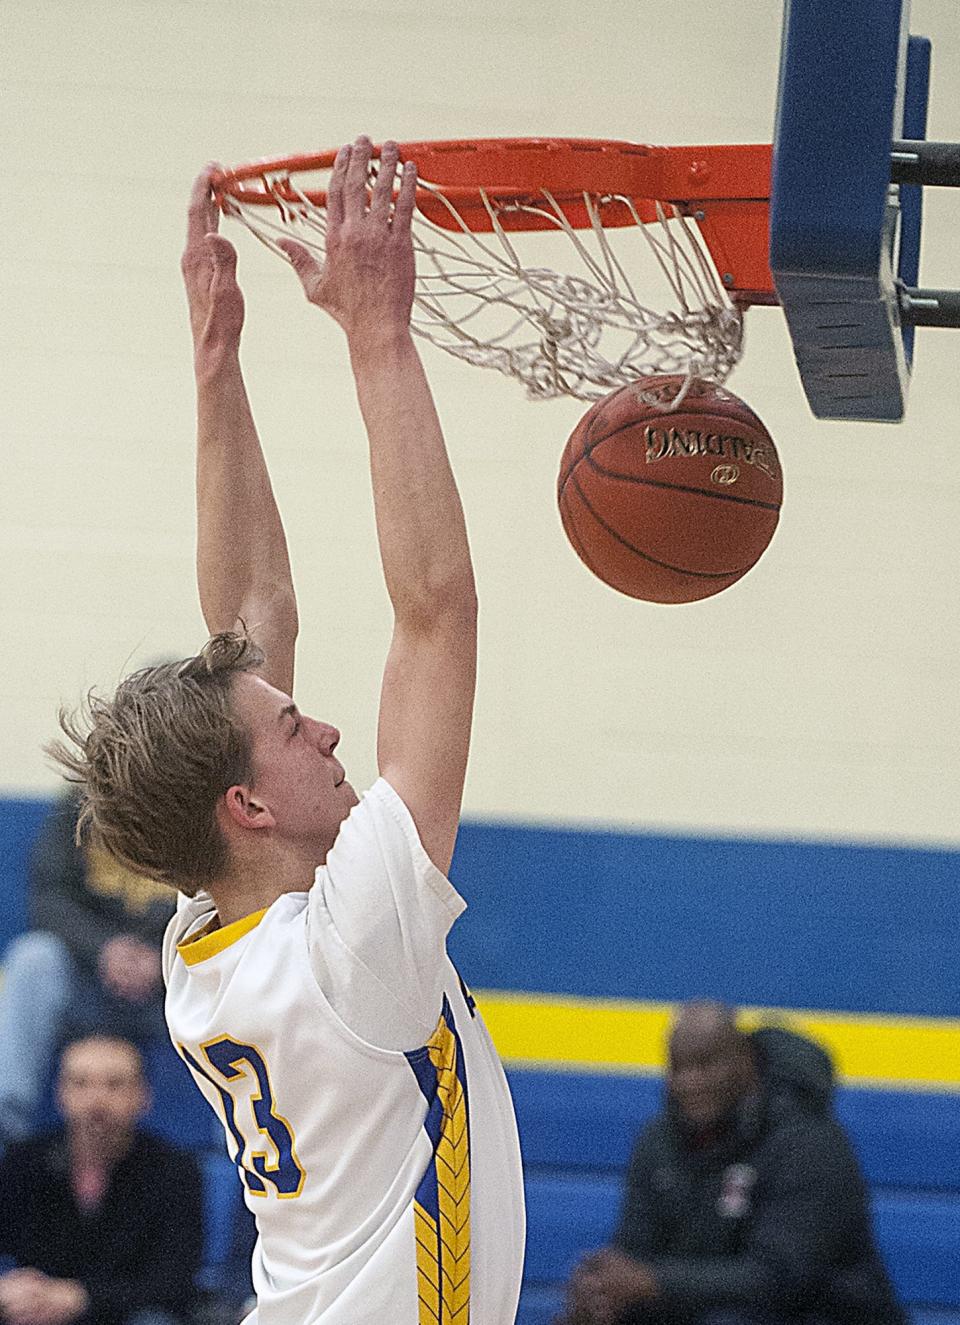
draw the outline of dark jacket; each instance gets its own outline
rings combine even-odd
[[[74,840],[77,806],[74,796],[64,796],[58,801],[41,827],[29,864],[29,907],[31,928],[55,934],[62,939],[76,959],[89,970],[95,970],[99,951],[110,938],[127,933],[159,947],[166,924],[175,909],[176,893],[172,888],[129,872],[96,847],[77,847]]]
[[[633,1152],[616,1246],[652,1266],[662,1290],[662,1307],[684,1317],[719,1308],[741,1308],[802,1321],[805,1314],[839,1325],[906,1325],[873,1240],[866,1185],[845,1132],[831,1112],[832,1070],[828,1056],[810,1041],[777,1027],[753,1033],[761,1088],[744,1102],[708,1144],[696,1144],[670,1106],[643,1130]]]
[[[131,1315],[146,1308],[162,1309],[184,1318],[195,1299],[194,1280],[200,1264],[203,1238],[201,1176],[191,1155],[142,1131],[137,1134],[132,1148],[115,1169],[102,1202],[94,1213],[82,1213],[74,1199],[63,1132],[10,1145],[0,1162],[0,1256],[55,1277],[80,1281],[91,1297],[91,1308],[78,1325],[118,1325]]]

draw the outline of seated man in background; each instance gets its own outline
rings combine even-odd
[[[60,1047],[66,1040],[99,1030],[143,1043],[156,1037],[166,1039],[162,1007],[163,994],[159,944],[174,907],[169,888],[131,873],[95,847],[77,847],[74,838],[78,802],[72,794],[59,799],[44,823],[31,858],[29,881],[30,930],[13,941],[4,956],[4,985],[0,994],[0,1146],[26,1136],[33,1126]]]
[[[613,1245],[585,1258],[572,1277],[563,1325],[827,1325],[906,1325],[874,1243],[865,1182],[845,1133],[830,1109],[834,1074],[827,1053],[799,1035],[772,1026],[747,1034],[738,1030],[731,1009],[705,1000],[682,1007],[669,1038],[666,1107],[640,1134],[631,1159],[621,1217]]]
[[[10,1145],[0,1164],[0,1256],[9,1268],[0,1275],[0,1319],[12,1325],[65,1325],[82,1319],[86,1325],[168,1325],[185,1320],[195,1301],[194,1279],[200,1264],[203,1237],[201,1178],[192,1156],[137,1128],[150,1102],[139,1053],[130,1041],[93,1035],[68,1045],[59,1064],[58,1099],[66,1126],[60,1131]]]

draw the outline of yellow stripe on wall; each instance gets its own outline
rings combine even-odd
[[[500,1055],[510,1066],[564,1070],[653,1073],[662,1071],[666,1038],[676,1005],[496,991],[473,991]],[[740,1023],[747,1029],[760,1024],[780,1024],[812,1037],[831,1053],[840,1079],[850,1084],[960,1090],[960,1020],[888,1016],[753,1007],[741,1009]]]

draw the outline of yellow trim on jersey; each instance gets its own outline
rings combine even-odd
[[[473,992],[501,1057],[513,1066],[600,1072],[659,1073],[664,1065],[665,1042],[676,1005],[498,991]],[[950,1090],[960,1090],[960,1020],[771,1008],[741,1008],[740,1023],[747,1029],[763,1024],[779,1024],[814,1038],[832,1054],[839,1079],[850,1084]]]
[[[442,1121],[434,1155],[437,1204],[436,1215],[415,1198],[414,1213],[418,1292],[418,1325],[470,1325],[470,1283],[471,1263],[470,1240],[470,1165],[467,1100],[458,1071],[458,1040],[442,1015],[435,1031],[425,1046],[436,1073],[438,1098],[442,1109]]]
[[[195,965],[226,949],[258,925],[266,912],[266,907],[221,928],[213,928],[217,923],[215,918],[195,934],[188,937],[177,945],[177,950],[186,965]]]
[[[414,1204],[414,1222],[419,1306],[418,1313],[418,1325],[434,1325],[441,1319],[441,1280],[438,1251],[438,1232],[436,1222],[424,1208],[415,1199]]]
[[[457,1072],[457,1040],[443,1018],[426,1046],[437,1073],[437,1088],[443,1111],[443,1124],[435,1155],[435,1164],[438,1188],[439,1225],[438,1230],[441,1246],[441,1325],[468,1325],[470,1308],[470,1198],[471,1194],[469,1147],[466,1101],[462,1083]]]

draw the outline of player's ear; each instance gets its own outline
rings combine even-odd
[[[253,795],[249,787],[240,784],[229,787],[221,799],[220,806],[221,813],[225,814],[233,824],[243,829],[265,829],[275,826],[275,819],[267,806]]]

